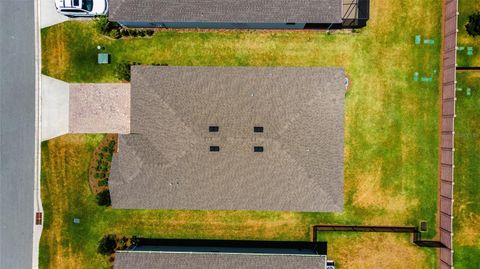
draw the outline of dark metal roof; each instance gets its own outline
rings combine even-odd
[[[151,251],[174,252],[213,252],[263,254],[284,254],[327,255],[327,242],[284,241],[270,241],[248,240],[222,240],[200,239],[166,239],[144,238],[135,238],[135,243],[134,251]]]
[[[147,22],[214,22],[247,23],[285,23],[289,22],[306,23],[341,23],[342,11],[342,0],[211,0],[207,1],[203,0],[145,0],[141,1],[133,0],[109,0],[109,18],[114,21]]]
[[[113,207],[120,208],[208,209],[290,211],[341,211],[343,207],[344,135],[344,74],[341,68],[256,68],[234,67],[159,67],[133,66],[132,70],[131,135],[120,135],[119,152],[115,154],[109,181]],[[263,133],[253,133],[253,126],[261,126],[265,128]],[[208,128],[212,125],[219,126],[219,132],[211,133]],[[209,146],[220,146],[220,152],[209,152]],[[253,152],[253,146],[263,146],[264,152]]]

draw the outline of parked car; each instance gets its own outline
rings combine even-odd
[[[58,12],[63,15],[70,17],[91,17],[101,15],[106,15],[108,11],[108,0],[56,0],[55,5]]]

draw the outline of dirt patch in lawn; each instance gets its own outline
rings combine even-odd
[[[359,236],[349,236],[344,238],[334,239],[329,242],[328,249],[329,258],[334,259],[341,268],[431,268],[429,264],[426,262],[427,258],[426,253],[421,251],[402,236],[390,234],[377,234],[370,233]]]
[[[468,225],[461,225],[460,231],[456,233],[455,236],[457,238],[456,242],[459,244],[467,246],[476,246],[480,245],[480,230],[477,228],[480,227],[480,216],[471,214],[473,215],[469,217],[461,220],[462,223],[466,223]]]
[[[53,31],[44,31],[42,34],[42,39],[44,40],[44,44],[42,47],[42,54],[48,54],[49,57],[42,57],[42,72],[49,71],[44,74],[54,77],[61,77],[68,69],[68,64],[70,61],[70,56],[66,46],[67,40],[66,33],[64,30],[65,24],[62,24],[58,26],[61,30]]]
[[[89,184],[92,191],[95,195],[103,191],[108,190],[108,180],[112,161],[113,153],[117,151],[118,134],[108,134],[100,143],[93,153],[92,156],[89,168]]]
[[[378,219],[369,219],[366,224],[382,223],[385,225],[399,223],[405,223],[404,219],[399,220],[399,218],[408,218],[408,212],[411,212],[414,207],[418,206],[419,200],[400,195],[395,195],[393,192],[386,188],[381,186],[381,171],[380,170],[367,174],[358,174],[358,180],[354,187],[355,193],[353,197],[353,206],[371,210],[372,209],[384,210],[386,212]],[[377,167],[381,167],[379,164]]]

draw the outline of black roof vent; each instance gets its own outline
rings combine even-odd
[[[218,146],[210,146],[210,152],[219,152],[220,151],[220,147]]]
[[[209,126],[209,132],[219,132],[219,126]]]
[[[254,152],[263,152],[264,150],[265,149],[261,146],[255,146],[254,148]]]
[[[257,133],[263,133],[264,132],[264,128],[259,126],[255,126],[254,128],[254,132]]]

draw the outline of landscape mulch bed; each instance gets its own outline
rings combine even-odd
[[[89,184],[92,191],[95,195],[105,190],[108,190],[108,184],[107,184],[111,166],[113,153],[117,152],[118,136],[117,134],[107,134],[106,136],[100,143],[93,153],[90,163],[89,170]],[[111,142],[113,145],[112,149],[110,149]]]

